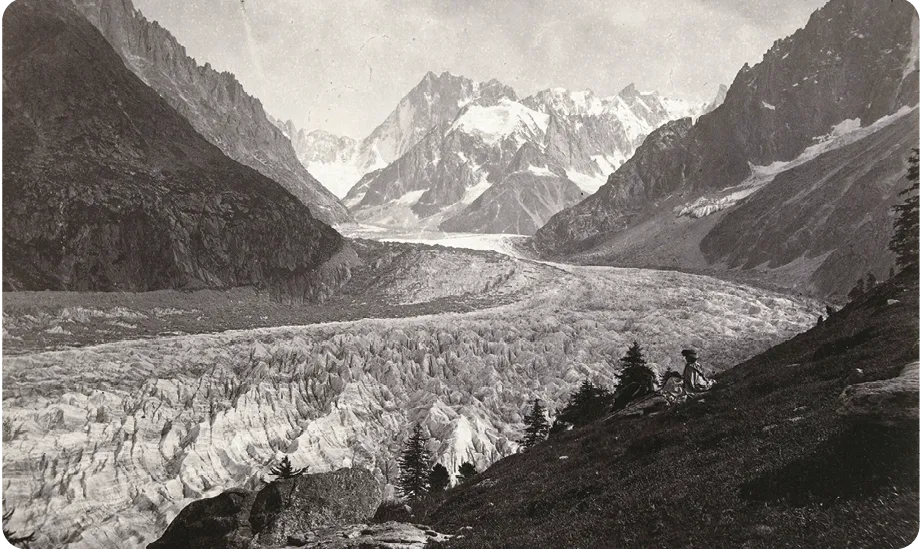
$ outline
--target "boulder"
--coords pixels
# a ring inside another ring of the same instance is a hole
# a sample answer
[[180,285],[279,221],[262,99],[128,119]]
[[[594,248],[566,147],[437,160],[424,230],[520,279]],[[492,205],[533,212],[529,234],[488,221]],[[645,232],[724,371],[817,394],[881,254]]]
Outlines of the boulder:
[[897,377],[889,379],[848,385],[840,396],[840,408],[836,411],[839,415],[858,420],[870,421],[884,425],[896,425],[906,422],[919,422],[919,362],[914,362],[906,366]]
[[361,522],[371,518],[383,500],[383,487],[370,471],[358,467],[325,473],[299,476],[294,478],[277,480],[260,491],[255,500],[249,518],[254,530],[258,535],[258,545],[266,547],[280,547],[286,544],[289,536],[298,536],[324,526],[339,525]]
[[236,488],[225,491],[218,496],[193,502],[180,511],[160,538],[149,544],[147,548],[250,548],[253,534],[248,520],[249,512],[257,493]]
[[215,497],[192,502],[179,513],[160,538],[148,545],[148,548],[232,548],[301,546],[319,541],[319,533],[332,531],[343,525],[355,524],[371,517],[381,502],[383,490],[380,483],[367,469],[354,468],[277,480],[257,491],[236,488],[228,490]]

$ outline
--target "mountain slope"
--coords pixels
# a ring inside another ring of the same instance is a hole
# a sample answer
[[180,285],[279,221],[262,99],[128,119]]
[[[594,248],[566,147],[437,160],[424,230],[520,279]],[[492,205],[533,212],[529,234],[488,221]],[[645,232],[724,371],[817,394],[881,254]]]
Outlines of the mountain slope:
[[298,160],[290,142],[269,120],[259,100],[249,95],[231,73],[214,71],[208,63],[200,67],[170,33],[156,22],[149,21],[135,8],[130,0],[74,0],[75,5],[103,34],[131,70],[162,96],[210,142],[218,147],[228,156],[254,169],[283,186],[310,208],[315,216],[330,224],[348,221],[352,218],[338,199],[314,178]]
[[285,287],[285,293],[309,299],[319,290],[316,270],[344,246],[340,234],[312,217],[308,209],[274,181],[224,156],[159,96],[131,73],[99,32],[65,0],[20,0],[9,7],[4,15],[3,176],[4,289],[109,290],[248,286]]
[[705,398],[653,415],[614,417],[556,436],[526,452],[505,458],[472,480],[417,506],[414,521],[429,523],[440,532],[461,535],[448,543],[456,547],[598,548],[624,546],[641,548],[694,547],[906,547],[919,533],[918,397],[907,399],[907,413],[915,406],[916,419],[887,427],[880,418],[859,421],[837,413],[843,389],[850,384],[893,378],[918,357],[919,327],[919,279],[901,274],[815,327],[717,376],[718,384]]
[[[910,148],[919,141],[918,109],[904,109],[897,115],[886,117],[869,126],[852,128],[813,146],[795,160],[768,167],[755,167],[754,174],[740,185],[689,201],[679,196],[668,197],[635,214],[625,229],[583,242],[586,249],[572,253],[567,258],[578,263],[694,270],[700,272],[729,274],[807,294],[824,296],[845,295],[854,285],[856,279],[872,271],[879,279],[885,277],[895,260],[887,248],[892,231],[889,207],[901,201],[897,194],[908,185],[904,175]],[[574,223],[594,223],[593,213],[603,217],[607,212],[586,210],[587,218],[574,218]]]
[[[496,101],[480,98],[466,105],[451,122],[435,127],[403,156],[384,168],[365,175],[347,194],[345,201],[358,220],[378,225],[417,226],[455,231],[489,232],[504,227],[508,231],[525,231],[530,234],[556,212],[598,188],[600,179],[620,165],[654,127],[672,118],[694,114],[704,108],[662,98],[654,93],[640,93],[631,85],[612,98],[597,98],[591,91],[573,92],[562,89],[547,90],[521,101],[505,95]],[[518,188],[513,194],[499,189],[512,174],[528,169],[514,161],[524,154],[534,160],[533,168],[555,168],[538,174],[544,177],[529,185],[520,172],[505,189]],[[481,200],[476,200],[490,187],[498,187]]]
[[[849,126],[868,126],[887,115],[918,103],[918,21],[911,5],[904,0],[880,5],[862,0],[833,0],[812,15],[806,26],[786,39],[777,41],[756,67],[743,66],[729,90],[722,106],[692,122],[671,123],[652,135],[595,195],[556,216],[535,234],[534,245],[546,256],[566,255],[575,250],[585,255],[607,256],[603,248],[621,232],[644,225],[674,207],[731,194],[735,186],[745,185],[779,162],[792,162],[819,139]],[[873,207],[876,227],[885,225],[886,209]],[[857,229],[865,212],[842,222],[853,225],[839,237]],[[823,283],[818,290],[823,293],[841,292],[840,284]],[[751,235],[737,236],[739,249],[752,248]],[[647,265],[670,265],[671,257],[652,257]],[[711,253],[705,262],[714,269],[720,269],[718,254]],[[870,257],[881,239],[875,239],[860,251]],[[678,256],[697,255],[694,239]],[[806,253],[815,246],[812,242],[799,243],[801,253]],[[783,208],[784,202],[778,200],[761,208]],[[919,131],[902,125],[909,139]],[[888,265],[868,265],[870,269],[887,271]],[[798,283],[805,283],[812,271],[798,276]],[[819,231],[801,238],[822,239]],[[798,229],[789,225],[785,241]],[[766,190],[758,196],[780,198]],[[756,207],[756,195],[748,201]],[[783,258],[771,258],[774,266]]]

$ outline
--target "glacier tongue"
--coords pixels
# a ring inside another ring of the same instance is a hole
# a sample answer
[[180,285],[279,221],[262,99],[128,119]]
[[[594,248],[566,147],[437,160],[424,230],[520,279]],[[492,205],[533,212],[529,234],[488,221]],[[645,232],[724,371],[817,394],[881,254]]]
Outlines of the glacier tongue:
[[[707,278],[671,272],[548,265],[511,259],[517,266],[509,276],[530,283],[513,304],[462,314],[442,314],[400,319],[378,319],[125,341],[83,348],[4,358],[4,419],[19,429],[4,442],[3,476],[6,504],[18,510],[12,527],[36,530],[40,546],[142,546],[156,537],[187,502],[232,486],[255,486],[266,476],[269,465],[287,453],[295,465],[320,472],[354,464],[367,467],[393,482],[395,456],[411,424],[422,423],[431,437],[432,454],[454,473],[464,460],[482,467],[516,450],[526,403],[538,396],[555,411],[584,377],[609,385],[617,377],[612,362],[634,338],[641,341],[656,369],[677,368],[676,350],[693,344],[717,367],[726,367],[812,324],[819,306]],[[478,279],[478,268],[452,270],[454,280]]]

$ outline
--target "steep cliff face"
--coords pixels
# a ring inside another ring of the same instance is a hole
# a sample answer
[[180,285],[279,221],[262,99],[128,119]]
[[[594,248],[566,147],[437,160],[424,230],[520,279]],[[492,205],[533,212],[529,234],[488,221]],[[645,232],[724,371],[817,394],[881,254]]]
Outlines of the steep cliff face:
[[211,143],[217,146],[228,156],[279,183],[310,208],[315,216],[328,223],[340,223],[351,219],[345,207],[305,169],[298,159],[288,138],[270,122],[259,100],[248,94],[231,73],[214,71],[208,63],[200,67],[170,33],[156,22],[149,21],[135,8],[130,0],[73,0],[79,11],[98,28],[131,70],[159,94]]
[[282,288],[296,298],[313,298],[318,291],[316,270],[344,246],[342,238],[333,229],[313,218],[309,210],[276,182],[230,159],[199,135],[169,104],[129,71],[104,37],[69,3],[62,0],[21,0],[11,5],[4,14],[3,181],[4,289],[109,290],[140,290],[251,285]]
[[[629,162],[622,166],[594,196],[552,218],[535,236],[534,245],[546,255],[593,250],[618,237],[617,233],[643,224],[679,204],[724,199],[737,187],[757,180],[776,163],[792,162],[818,141],[852,126],[867,127],[883,117],[918,102],[918,19],[910,3],[903,1],[880,4],[859,0],[833,0],[813,14],[805,27],[784,40],[778,40],[755,67],[744,66],[728,91],[724,104],[692,122],[670,124],[649,137]],[[841,219],[824,218],[824,225],[804,240],[789,239],[797,230],[789,224],[785,241],[798,243],[799,254],[811,249],[822,233],[845,235],[828,224]],[[886,217],[886,212],[860,202],[850,205],[859,220],[866,215]],[[737,239],[739,249],[751,249],[753,234],[729,232],[723,238]],[[764,194],[747,199],[753,208],[782,208],[784,201],[757,204]],[[668,264],[672,259],[649,257],[647,265]],[[776,266],[791,254],[766,259]],[[719,207],[731,207],[739,200],[733,198]],[[707,258],[716,265],[719,254],[711,253]],[[833,245],[822,238],[824,249]],[[731,247],[724,241],[721,250]]]

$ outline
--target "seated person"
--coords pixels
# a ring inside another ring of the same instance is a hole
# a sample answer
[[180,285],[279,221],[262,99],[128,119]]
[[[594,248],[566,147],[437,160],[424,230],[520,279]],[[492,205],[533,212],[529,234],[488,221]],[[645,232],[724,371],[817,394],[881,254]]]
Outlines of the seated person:
[[706,391],[712,388],[714,381],[707,377],[704,373],[703,366],[698,360],[697,352],[692,349],[686,349],[681,352],[685,358],[686,363],[683,375],[684,388],[687,393],[694,393]]

